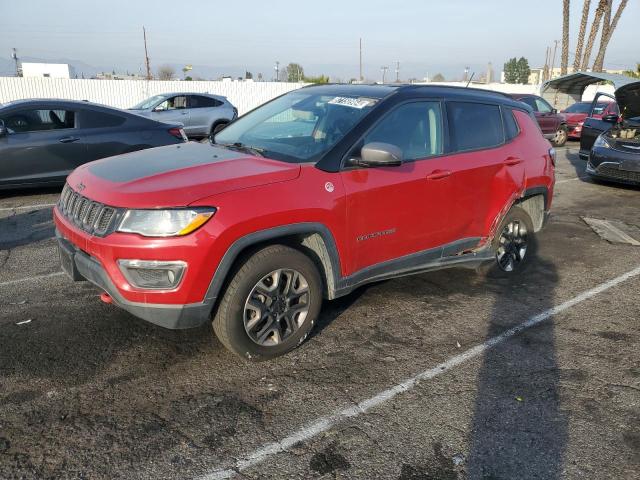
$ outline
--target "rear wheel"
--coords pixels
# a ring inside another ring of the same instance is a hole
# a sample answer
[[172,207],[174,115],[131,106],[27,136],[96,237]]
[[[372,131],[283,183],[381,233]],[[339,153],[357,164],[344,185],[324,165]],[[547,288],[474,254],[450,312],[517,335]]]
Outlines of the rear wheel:
[[299,251],[282,245],[273,245],[260,250],[249,257],[237,267],[221,301],[213,321],[214,330],[219,339],[229,350],[252,361],[267,360],[284,354],[298,346],[309,334],[318,316],[322,300],[322,282],[317,268],[311,259]]
[[524,270],[532,257],[536,255],[537,245],[533,226],[530,216],[522,208],[514,206],[503,219],[492,242],[493,260],[479,267],[480,272],[490,277],[498,277],[507,278],[518,274]]
[[557,130],[552,141],[552,142],[554,146],[559,147],[564,146],[567,141],[568,137],[568,133],[567,126],[565,125],[561,125]]
[[212,126],[210,130],[210,137],[216,134],[227,126],[229,122],[221,121],[223,122],[218,122],[213,125]]

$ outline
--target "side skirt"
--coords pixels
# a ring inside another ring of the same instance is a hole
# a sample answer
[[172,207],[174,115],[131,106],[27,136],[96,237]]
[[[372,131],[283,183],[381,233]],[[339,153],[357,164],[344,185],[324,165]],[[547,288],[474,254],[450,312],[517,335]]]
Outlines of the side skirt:
[[436,270],[455,267],[476,268],[481,264],[494,258],[489,245],[476,250],[468,251],[478,245],[480,238],[469,238],[460,240],[444,246],[412,254],[396,259],[391,260],[365,268],[347,277],[341,278],[338,282],[334,298],[346,295],[360,286],[370,283],[403,276],[413,275]]

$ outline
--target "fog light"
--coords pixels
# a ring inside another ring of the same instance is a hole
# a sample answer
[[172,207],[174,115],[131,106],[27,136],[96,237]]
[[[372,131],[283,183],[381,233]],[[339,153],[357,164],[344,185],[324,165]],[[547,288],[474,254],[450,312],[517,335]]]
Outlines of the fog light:
[[183,277],[187,264],[182,261],[159,261],[137,260],[119,260],[118,263],[123,274],[129,283],[136,288],[145,289],[172,289],[177,287]]

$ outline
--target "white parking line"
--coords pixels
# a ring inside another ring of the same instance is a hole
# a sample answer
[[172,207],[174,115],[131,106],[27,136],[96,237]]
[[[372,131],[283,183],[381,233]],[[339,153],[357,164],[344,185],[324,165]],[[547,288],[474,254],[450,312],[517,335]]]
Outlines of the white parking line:
[[0,212],[5,211],[10,211],[27,209],[31,209],[35,210],[37,209],[54,207],[57,203],[52,203],[50,204],[39,204],[22,206],[10,207],[6,207],[0,208]]
[[0,282],[0,287],[5,286],[13,285],[25,282],[32,281],[49,278],[55,277],[65,274],[62,272],[56,272],[47,274],[29,277],[4,282]]
[[556,185],[572,181],[578,180],[582,180],[588,178],[588,176],[578,176],[580,177],[575,177],[573,178],[560,180],[555,182]]
[[584,292],[561,304],[544,311],[530,318],[524,322],[434,367],[419,373],[388,389],[355,405],[337,411],[329,415],[320,418],[279,441],[266,444],[260,448],[243,456],[230,468],[220,468],[198,478],[202,480],[214,480],[230,478],[238,473],[261,463],[269,457],[284,452],[297,443],[307,441],[328,430],[337,424],[347,419],[356,417],[379,405],[392,399],[399,394],[413,389],[420,381],[431,379],[469,360],[479,356],[485,351],[498,345],[527,329],[537,325],[553,316],[570,308],[640,274],[640,266],[630,271]]

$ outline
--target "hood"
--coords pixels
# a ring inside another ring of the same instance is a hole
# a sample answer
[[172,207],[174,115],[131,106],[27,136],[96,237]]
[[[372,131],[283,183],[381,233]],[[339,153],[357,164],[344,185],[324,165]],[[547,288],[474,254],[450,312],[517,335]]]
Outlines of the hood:
[[630,83],[618,88],[615,92],[615,97],[624,120],[627,119],[636,117],[640,117],[640,81],[636,82]]
[[186,206],[202,198],[230,191],[296,179],[301,171],[299,165],[249,155],[197,142],[154,148],[108,158],[85,164],[74,171],[67,180],[72,188],[90,199],[116,207],[143,208],[178,207]]

